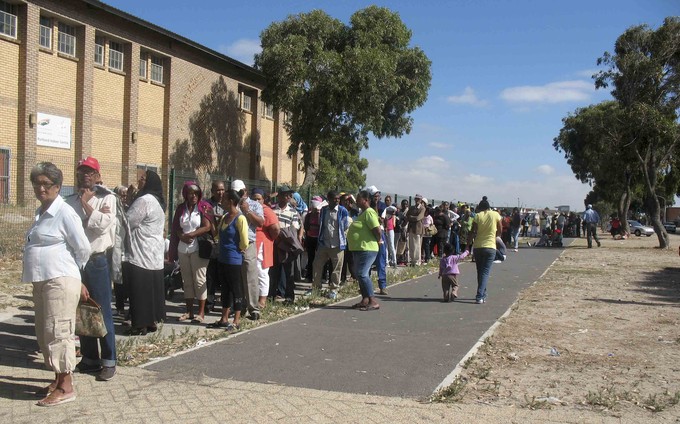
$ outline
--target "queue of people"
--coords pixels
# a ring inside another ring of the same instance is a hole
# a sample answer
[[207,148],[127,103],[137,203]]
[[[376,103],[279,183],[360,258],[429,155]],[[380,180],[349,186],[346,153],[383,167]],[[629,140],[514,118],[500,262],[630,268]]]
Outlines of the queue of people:
[[[158,324],[166,320],[164,274],[170,268],[181,272],[185,305],[184,313],[177,319],[229,331],[239,331],[242,317],[257,320],[268,302],[295,302],[295,283],[305,276],[313,288],[307,293],[336,298],[340,287],[353,279],[357,280],[362,300],[352,307],[364,312],[380,310],[379,297],[387,294],[387,267],[402,264],[418,266],[440,256],[443,266],[440,272],[445,300],[456,300],[458,262],[471,253],[476,260],[479,284],[477,304],[486,300],[486,286],[495,254],[495,239],[500,230],[500,216],[489,208],[485,197],[475,213],[466,207],[450,209],[448,202],[434,208],[419,194],[412,206],[403,200],[398,208],[373,185],[355,195],[333,191],[311,199],[311,211],[298,194],[285,185],[269,195],[277,200],[274,204],[261,188],[248,189],[242,180],[233,180],[227,191],[223,181],[213,181],[208,199],[198,183],[190,180],[182,187],[182,201],[173,212],[168,237],[164,234],[166,208],[161,177],[150,169],[140,176],[137,186],[119,186],[112,192],[104,186],[98,159],[89,156],[77,164],[75,193],[64,199],[59,195],[64,175],[53,163],[41,162],[31,171],[31,181],[40,206],[26,240],[23,281],[33,283],[36,313],[36,335],[46,363],[55,373],[55,380],[41,391],[40,406],[53,406],[75,400],[72,372],[95,374],[98,381],[109,381],[116,375],[116,356],[114,314],[125,318],[130,335],[142,335],[158,330]],[[82,359],[76,365],[74,323],[78,302],[92,299],[101,306],[107,332],[104,337],[80,337]],[[206,323],[206,315],[214,309],[219,289],[222,307],[219,319]],[[370,274],[375,268],[379,287],[374,289]],[[309,263],[303,268],[300,254],[306,249]],[[45,262],[45,257],[59,258],[58,264]]]

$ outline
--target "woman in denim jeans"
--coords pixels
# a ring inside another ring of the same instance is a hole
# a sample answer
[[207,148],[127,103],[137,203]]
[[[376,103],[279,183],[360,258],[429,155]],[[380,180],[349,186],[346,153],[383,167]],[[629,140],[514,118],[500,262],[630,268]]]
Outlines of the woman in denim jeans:
[[349,228],[347,238],[349,250],[352,252],[355,269],[355,273],[358,280],[363,300],[352,307],[363,311],[376,310],[381,306],[375,300],[372,281],[369,274],[371,266],[375,260],[379,250],[379,246],[383,241],[378,214],[370,205],[371,195],[366,191],[361,191],[357,197],[357,206],[363,211],[354,220]]
[[496,255],[496,237],[500,236],[502,232],[501,217],[496,211],[491,210],[489,203],[485,195],[477,207],[471,230],[468,236],[468,245],[474,240],[473,249],[473,254],[477,270],[478,288],[476,296],[476,304],[482,304],[486,302],[487,292],[487,285],[492,265]]

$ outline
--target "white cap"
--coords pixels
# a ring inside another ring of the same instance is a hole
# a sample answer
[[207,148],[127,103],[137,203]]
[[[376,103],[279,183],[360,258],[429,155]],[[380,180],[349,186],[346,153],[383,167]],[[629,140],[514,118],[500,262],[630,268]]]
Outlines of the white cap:
[[238,192],[246,188],[246,187],[243,181],[241,180],[234,180],[231,184],[231,189]]
[[381,191],[375,186],[373,184],[372,186],[366,187],[366,191],[372,196]]
[[423,203],[427,205],[428,203],[428,202],[427,198],[424,198],[423,196],[422,201]]

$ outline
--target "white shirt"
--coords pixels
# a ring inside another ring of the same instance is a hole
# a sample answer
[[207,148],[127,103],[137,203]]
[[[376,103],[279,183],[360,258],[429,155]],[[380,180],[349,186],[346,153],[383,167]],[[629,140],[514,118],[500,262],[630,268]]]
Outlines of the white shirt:
[[[185,233],[190,233],[200,228],[202,221],[200,213],[198,211],[198,206],[194,205],[193,211],[189,212],[188,208],[185,208],[183,213],[180,218],[180,226],[184,234]],[[186,254],[195,253],[198,249],[198,242],[195,237],[190,244],[188,244],[180,240],[178,246],[178,252]]]
[[46,211],[40,216],[40,209],[36,210],[35,221],[27,233],[26,244],[24,248],[22,282],[37,282],[65,276],[81,280],[80,269],[84,267],[90,256],[91,248],[80,218],[72,208],[66,205],[62,197],[58,196]]
[[131,250],[127,258],[130,263],[147,270],[156,270],[163,269],[164,265],[164,259],[165,243],[163,235],[165,220],[165,214],[156,198],[152,194],[147,194],[135,200],[128,210],[127,214],[130,231]]
[[[94,209],[88,219],[82,206],[80,195],[75,195],[69,196],[66,201],[76,212],[86,224],[85,232],[91,244],[92,254],[97,253],[102,253],[113,247],[115,239],[117,219],[116,199],[115,195],[111,194],[102,195],[96,193],[87,203]],[[109,208],[111,212],[103,213],[99,210],[106,206]]]

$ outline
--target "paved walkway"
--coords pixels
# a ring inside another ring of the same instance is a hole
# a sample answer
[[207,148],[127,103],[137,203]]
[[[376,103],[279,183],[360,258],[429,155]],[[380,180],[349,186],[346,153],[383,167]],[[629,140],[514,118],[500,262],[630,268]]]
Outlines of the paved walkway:
[[76,375],[77,401],[57,408],[35,407],[35,390],[49,383],[52,374],[42,368],[42,361],[35,352],[31,311],[26,310],[12,318],[0,317],[0,414],[13,423],[42,421],[55,422],[220,422],[230,417],[257,422],[473,422],[503,423],[514,422],[621,422],[615,419],[599,417],[587,411],[575,416],[573,411],[530,411],[509,407],[432,404],[422,402],[454,369],[457,363],[515,300],[519,291],[536,280],[559,254],[559,250],[524,248],[500,265],[494,265],[488,303],[480,306],[472,303],[476,287],[473,264],[464,264],[460,301],[452,304],[439,303],[440,289],[436,276],[427,276],[391,287],[379,311],[359,312],[348,308],[351,300],[247,332],[142,368],[119,367],[118,375],[110,382],[98,382],[90,375]]

